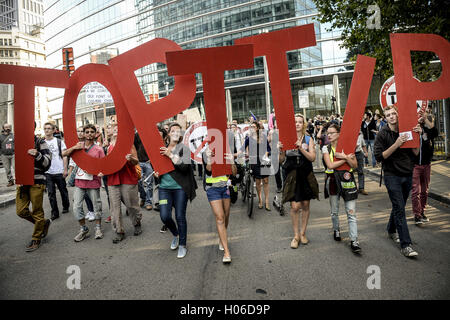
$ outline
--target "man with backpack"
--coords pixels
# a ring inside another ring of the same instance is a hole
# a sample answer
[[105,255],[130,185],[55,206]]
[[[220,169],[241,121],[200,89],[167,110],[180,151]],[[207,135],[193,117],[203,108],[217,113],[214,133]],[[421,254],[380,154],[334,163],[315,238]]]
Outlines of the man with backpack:
[[[30,244],[26,246],[26,251],[29,252],[33,251],[39,248],[41,243],[41,239],[46,237],[51,221],[50,219],[45,219],[43,207],[43,194],[45,189],[46,179],[44,173],[50,168],[52,156],[44,139],[39,138],[35,135],[35,147],[27,151],[28,155],[34,158],[34,185],[23,185],[17,186],[16,203],[16,212],[18,216],[34,224],[34,230]],[[30,212],[29,205],[31,201],[32,209]]]
[[70,203],[65,179],[68,173],[68,158],[62,156],[62,151],[66,150],[66,145],[61,139],[54,136],[56,126],[49,122],[44,124],[44,128],[45,140],[52,155],[52,161],[49,170],[45,172],[47,184],[48,197],[51,207],[51,219],[54,220],[59,218],[59,211],[56,196],[56,192],[55,183],[61,195],[63,209],[62,214],[69,212]]

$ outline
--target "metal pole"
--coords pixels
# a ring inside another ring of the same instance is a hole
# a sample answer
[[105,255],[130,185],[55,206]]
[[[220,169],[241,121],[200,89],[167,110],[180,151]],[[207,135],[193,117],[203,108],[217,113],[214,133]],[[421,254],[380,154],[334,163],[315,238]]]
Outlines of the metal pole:
[[263,57],[264,73],[265,87],[265,91],[266,109],[266,113],[267,121],[269,120],[270,112],[270,92],[269,79],[269,75],[267,65],[266,57],[264,55]]
[[13,93],[12,95],[13,85],[8,84],[10,85],[7,85],[7,123],[12,125],[12,129],[14,130],[14,106],[12,100],[13,102]]
[[447,116],[446,105],[446,101],[447,100],[443,99],[443,112],[444,122],[443,120],[444,126],[444,132],[445,138],[444,142],[445,157],[449,156],[448,155],[448,140],[447,123]]
[[226,89],[226,104],[227,116],[228,122],[232,122],[233,118],[232,111],[231,101],[231,97],[230,90],[228,89]]
[[337,113],[341,115],[340,97],[339,90],[339,82],[338,77],[339,76],[335,75],[333,77],[333,94],[336,100],[337,109]]
[[103,125],[105,134],[106,136],[106,124],[107,126],[106,121],[106,103],[104,103],[103,106]]

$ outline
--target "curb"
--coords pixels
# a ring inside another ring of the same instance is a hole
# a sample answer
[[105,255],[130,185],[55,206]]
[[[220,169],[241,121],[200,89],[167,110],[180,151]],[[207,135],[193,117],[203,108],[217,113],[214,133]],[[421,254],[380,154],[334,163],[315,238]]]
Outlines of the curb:
[[16,201],[15,196],[14,198],[8,199],[1,202],[0,203],[0,208],[5,208],[10,205],[15,204],[15,199]]
[[[434,192],[430,190],[429,191],[428,196],[433,199],[440,202],[445,204],[450,205],[450,199],[447,197],[445,197]],[[372,176],[377,178],[377,182],[378,180],[379,182],[380,174],[364,169],[364,173]],[[384,185],[384,182],[383,183]]]

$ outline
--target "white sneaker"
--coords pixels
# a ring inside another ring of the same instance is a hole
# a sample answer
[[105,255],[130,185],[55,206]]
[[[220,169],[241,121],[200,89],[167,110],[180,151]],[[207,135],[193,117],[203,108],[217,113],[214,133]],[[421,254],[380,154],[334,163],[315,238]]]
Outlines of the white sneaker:
[[95,214],[94,212],[90,212],[90,210],[87,214],[88,221],[93,222],[95,219]]
[[87,236],[88,238],[89,229],[83,230],[84,229],[80,229],[79,233],[75,236],[74,241],[76,242],[80,242],[86,238]]
[[97,228],[96,226],[95,231],[95,239],[99,239],[103,238],[103,234],[101,228]]
[[219,249],[220,251],[224,251],[224,248],[221,242],[219,242]]
[[178,258],[184,258],[186,256],[187,252],[187,248],[185,246],[181,245],[180,245],[178,249],[177,259]]
[[170,248],[172,250],[176,250],[178,247],[179,243],[179,239],[178,237],[174,237],[174,238],[171,243]]

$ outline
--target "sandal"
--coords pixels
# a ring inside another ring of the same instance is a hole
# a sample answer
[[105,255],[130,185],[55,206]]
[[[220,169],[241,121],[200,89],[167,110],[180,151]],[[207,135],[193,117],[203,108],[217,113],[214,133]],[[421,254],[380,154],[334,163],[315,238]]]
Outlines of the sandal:
[[292,241],[291,242],[290,247],[293,249],[297,249],[299,245],[299,240],[294,237]]
[[301,235],[300,238],[301,244],[306,245],[310,242],[309,241],[306,237],[305,235]]
[[263,209],[263,205],[262,204],[258,204],[258,208],[261,209]]
[[265,208],[267,211],[271,211],[270,205],[266,204]]

